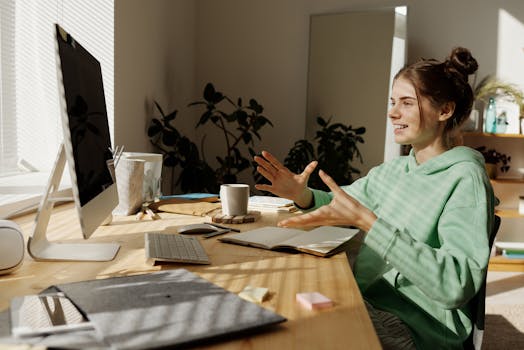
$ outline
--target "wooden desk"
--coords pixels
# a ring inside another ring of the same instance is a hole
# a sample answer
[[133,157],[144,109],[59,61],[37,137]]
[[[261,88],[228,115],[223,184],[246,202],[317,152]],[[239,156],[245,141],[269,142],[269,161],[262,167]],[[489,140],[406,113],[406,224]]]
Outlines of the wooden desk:
[[[344,253],[328,258],[320,258],[305,254],[291,254],[229,244],[218,242],[217,237],[201,240],[213,264],[207,266],[179,264],[152,266],[145,263],[143,236],[145,232],[175,232],[178,226],[190,223],[203,222],[205,218],[161,213],[162,219],[154,221],[148,220],[137,221],[134,217],[116,217],[111,225],[100,227],[89,240],[93,242],[117,242],[122,245],[114,261],[106,262],[36,262],[26,254],[23,265],[13,274],[0,276],[0,311],[7,308],[12,297],[19,295],[34,294],[53,284],[137,274],[183,267],[234,293],[238,293],[247,285],[269,288],[270,297],[261,305],[286,317],[288,321],[273,329],[253,336],[218,342],[208,347],[217,349],[380,349],[380,345]],[[50,240],[82,241],[75,209],[71,203],[55,208],[48,229]],[[318,311],[304,310],[295,300],[295,293],[317,290],[332,299],[335,305],[330,309]],[[264,213],[256,223],[235,225],[243,231],[266,225],[275,225],[283,214]],[[31,232],[34,218],[34,214],[15,219],[27,237]]]

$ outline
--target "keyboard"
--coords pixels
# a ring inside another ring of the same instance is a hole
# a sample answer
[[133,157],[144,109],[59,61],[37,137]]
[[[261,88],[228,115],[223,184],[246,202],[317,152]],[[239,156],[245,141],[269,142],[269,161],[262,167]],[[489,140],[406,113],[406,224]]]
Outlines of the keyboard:
[[145,233],[145,247],[146,261],[153,265],[157,262],[173,262],[197,264],[210,264],[209,258],[203,247],[198,239],[192,236],[184,236],[177,234],[151,233]]

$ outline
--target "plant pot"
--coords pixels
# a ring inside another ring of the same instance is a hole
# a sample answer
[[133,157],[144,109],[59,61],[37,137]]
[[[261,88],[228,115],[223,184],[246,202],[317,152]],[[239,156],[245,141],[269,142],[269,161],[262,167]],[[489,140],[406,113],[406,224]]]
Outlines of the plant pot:
[[485,164],[486,172],[487,174],[490,179],[495,179],[497,175],[497,168],[496,164],[487,163]]

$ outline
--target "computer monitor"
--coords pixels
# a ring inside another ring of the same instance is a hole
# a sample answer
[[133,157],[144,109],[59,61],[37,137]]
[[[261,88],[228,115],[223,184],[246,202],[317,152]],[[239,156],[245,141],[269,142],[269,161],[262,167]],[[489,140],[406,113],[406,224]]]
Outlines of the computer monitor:
[[118,199],[110,137],[100,61],[93,56],[70,34],[56,23],[57,71],[63,133],[63,142],[45,194],[41,201],[32,236],[28,243],[29,254],[37,260],[83,260],[104,261],[113,259],[120,247],[116,244],[72,244],[49,242],[46,237],[47,226],[54,202],[61,199],[53,196],[58,188],[65,164],[69,165],[73,195],[83,236],[86,240],[109,217],[118,203]]

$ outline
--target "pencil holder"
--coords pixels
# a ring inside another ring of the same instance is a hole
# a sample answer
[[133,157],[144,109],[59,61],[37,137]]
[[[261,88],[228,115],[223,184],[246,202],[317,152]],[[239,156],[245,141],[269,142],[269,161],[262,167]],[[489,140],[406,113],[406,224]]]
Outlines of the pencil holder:
[[144,161],[140,160],[123,158],[119,160],[118,165],[115,170],[119,202],[118,206],[113,210],[113,214],[118,215],[128,215],[135,214],[141,206],[143,202],[143,196],[142,192],[144,173]]

